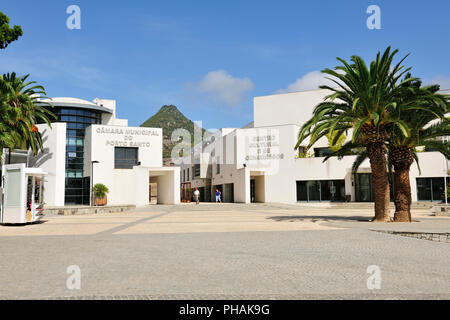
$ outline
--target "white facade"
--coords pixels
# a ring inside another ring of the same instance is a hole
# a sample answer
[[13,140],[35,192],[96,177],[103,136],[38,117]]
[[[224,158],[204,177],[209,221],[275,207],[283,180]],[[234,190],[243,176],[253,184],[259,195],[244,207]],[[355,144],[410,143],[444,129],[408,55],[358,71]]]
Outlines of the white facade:
[[[368,159],[361,165],[356,176],[352,175],[351,170],[355,156],[348,156],[341,160],[334,157],[325,162],[320,151],[328,147],[328,140],[324,137],[316,143],[308,157],[299,158],[295,147],[300,126],[311,118],[314,107],[330,92],[326,90],[315,90],[310,91],[271,95],[254,98],[254,119],[253,128],[222,129],[214,134],[216,139],[203,150],[202,154],[195,154],[182,160],[180,178],[182,183],[190,185],[191,190],[196,187],[203,193],[202,198],[206,201],[214,198],[208,194],[214,194],[216,187],[221,191],[224,202],[240,202],[245,203],[254,202],[295,203],[299,201],[372,201],[370,166]],[[421,174],[415,164],[411,167],[410,176],[413,201],[442,201],[445,177],[448,169],[447,159],[438,152],[418,152]],[[192,176],[196,165],[200,164],[200,176]]]
[[[162,167],[162,129],[158,128],[128,127],[128,120],[116,118],[116,101],[110,100],[96,99],[92,102],[71,98],[54,98],[50,101],[58,115],[58,122],[53,122],[51,128],[44,124],[37,125],[43,137],[44,151],[30,159],[30,166],[41,168],[48,173],[45,184],[44,197],[47,206],[61,206],[74,204],[67,202],[71,199],[82,199],[84,205],[91,203],[91,187],[100,182],[108,187],[108,205],[131,205],[142,206],[151,203],[150,181],[157,187],[158,195],[157,203],[168,204],[175,204],[180,202],[179,182],[179,167]],[[132,154],[132,158],[117,158],[122,154]],[[92,124],[83,123],[92,120]],[[77,195],[78,191],[83,194]]]

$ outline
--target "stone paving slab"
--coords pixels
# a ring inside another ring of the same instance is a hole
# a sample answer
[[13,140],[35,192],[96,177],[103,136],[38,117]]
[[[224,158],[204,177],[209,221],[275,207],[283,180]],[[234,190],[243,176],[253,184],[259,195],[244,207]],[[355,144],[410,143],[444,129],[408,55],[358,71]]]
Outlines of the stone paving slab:
[[[425,212],[414,212],[413,216],[422,222],[407,224],[366,223],[373,211],[365,208],[358,211],[302,208],[290,209],[267,205],[210,205],[186,206],[159,206],[140,208],[127,213],[89,216],[62,216],[49,218],[47,223],[22,227],[0,227],[0,275],[0,298],[31,299],[167,299],[185,297],[189,299],[243,299],[254,297],[265,299],[450,299],[450,244],[416,239],[381,232],[373,232],[373,228],[407,228],[447,230],[449,219],[433,217]],[[67,290],[67,267],[72,265],[80,266],[82,283],[80,290]],[[380,290],[368,290],[367,285],[369,265],[379,266],[382,278]]]

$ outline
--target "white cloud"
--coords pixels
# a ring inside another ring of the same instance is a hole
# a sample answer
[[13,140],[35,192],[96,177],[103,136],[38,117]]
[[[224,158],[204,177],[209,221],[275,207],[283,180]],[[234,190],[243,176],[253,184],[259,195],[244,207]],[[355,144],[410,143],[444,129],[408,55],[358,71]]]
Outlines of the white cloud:
[[238,78],[231,75],[224,70],[216,70],[208,73],[202,80],[195,84],[189,86],[195,90],[195,91],[207,94],[208,96],[217,101],[222,102],[228,105],[233,106],[239,105],[244,100],[246,93],[254,89],[254,83],[248,78]]
[[306,74],[302,77],[297,79],[294,83],[290,84],[286,89],[281,89],[276,92],[279,93],[285,93],[290,92],[303,91],[319,89],[319,85],[328,85],[331,87],[336,87],[335,83],[325,78],[326,75],[318,71],[313,71]]

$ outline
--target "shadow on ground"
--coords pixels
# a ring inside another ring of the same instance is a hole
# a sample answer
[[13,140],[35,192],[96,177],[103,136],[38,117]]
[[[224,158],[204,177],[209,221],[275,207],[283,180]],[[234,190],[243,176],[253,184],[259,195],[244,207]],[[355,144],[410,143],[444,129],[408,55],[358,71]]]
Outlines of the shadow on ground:
[[276,216],[266,218],[269,219],[277,221],[288,221],[292,222],[299,221],[305,221],[305,220],[314,222],[321,221],[349,221],[370,222],[371,218],[366,217],[362,216],[338,216],[328,215],[318,216],[320,215],[313,216],[309,215],[305,215],[303,216]]

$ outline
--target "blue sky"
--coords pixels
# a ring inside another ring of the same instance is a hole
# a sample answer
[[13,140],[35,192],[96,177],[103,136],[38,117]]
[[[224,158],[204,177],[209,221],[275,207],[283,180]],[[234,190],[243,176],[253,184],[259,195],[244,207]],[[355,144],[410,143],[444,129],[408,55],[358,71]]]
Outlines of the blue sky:
[[[117,100],[118,116],[129,119],[129,125],[139,125],[165,104],[174,104],[190,119],[203,121],[204,128],[240,127],[253,120],[253,97],[284,91],[314,89],[322,80],[319,70],[337,65],[336,56],[348,59],[353,53],[369,59],[389,45],[400,49],[400,55],[411,53],[405,64],[413,67],[413,74],[428,83],[437,82],[450,89],[450,45],[448,41],[450,4],[449,0],[409,1],[323,1],[258,1],[254,0],[228,1],[216,0],[170,1],[102,1],[98,0],[68,1],[61,0],[31,1],[2,1],[0,10],[9,16],[12,24],[21,24],[25,35],[0,52],[0,72],[15,71],[21,74],[31,73],[30,77],[44,86],[49,96],[68,96],[91,100],[97,97]],[[68,30],[66,8],[74,3],[81,8],[81,30]],[[366,25],[368,5],[379,5],[381,12],[381,30],[369,30]]]

